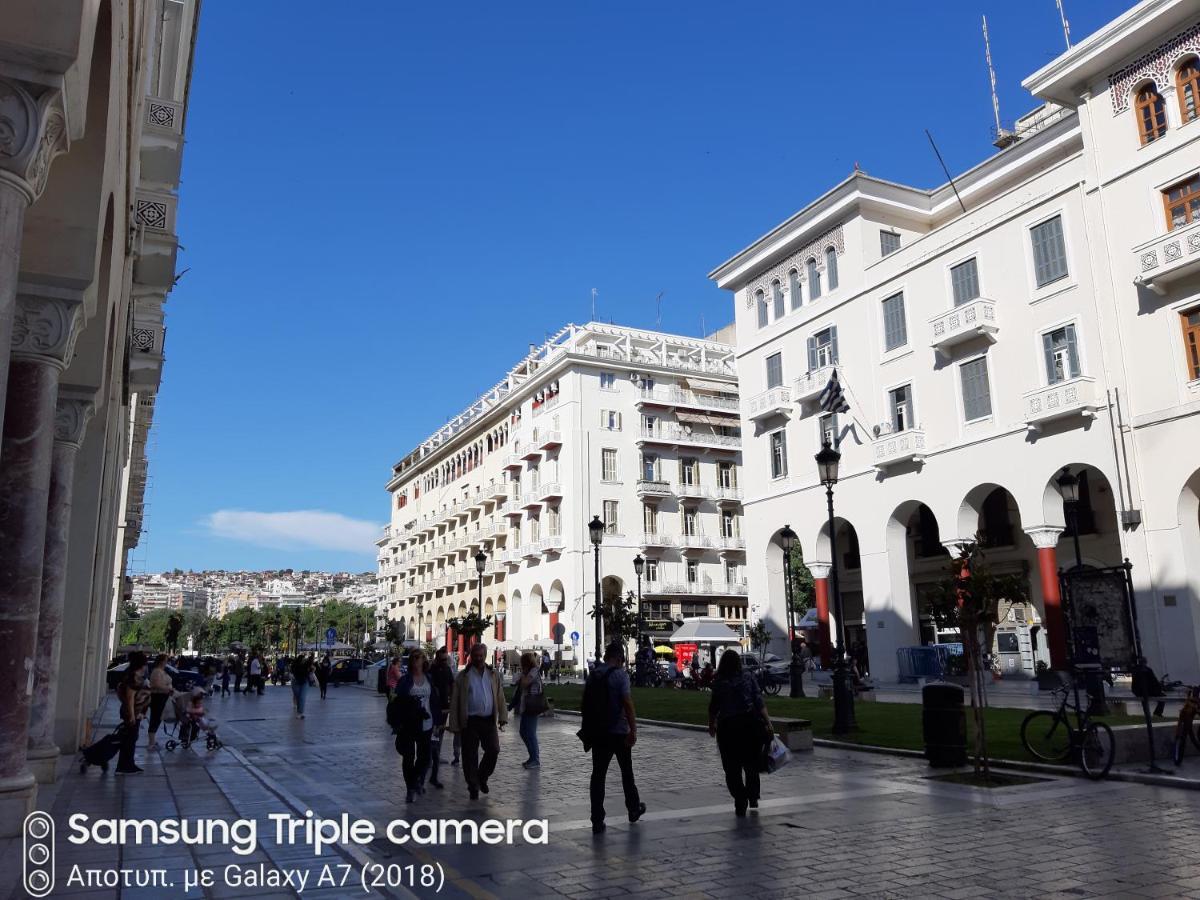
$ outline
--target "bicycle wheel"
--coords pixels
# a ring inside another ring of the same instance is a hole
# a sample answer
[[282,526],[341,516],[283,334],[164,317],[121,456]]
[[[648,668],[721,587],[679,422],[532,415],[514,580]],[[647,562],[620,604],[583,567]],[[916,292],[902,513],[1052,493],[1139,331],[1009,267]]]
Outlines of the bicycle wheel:
[[1111,767],[1115,754],[1115,739],[1109,726],[1102,722],[1092,722],[1084,730],[1080,748],[1080,763],[1083,770],[1091,779],[1103,778]]
[[774,696],[780,693],[781,686],[779,682],[767,682],[763,687],[763,693],[770,696]]
[[1185,735],[1177,734],[1173,741],[1172,752],[1172,759],[1175,766],[1181,765],[1184,755],[1184,750],[1187,742]]
[[1031,713],[1022,722],[1020,734],[1023,746],[1032,757],[1048,762],[1061,762],[1071,754],[1071,730],[1069,724],[1055,713],[1043,710]]

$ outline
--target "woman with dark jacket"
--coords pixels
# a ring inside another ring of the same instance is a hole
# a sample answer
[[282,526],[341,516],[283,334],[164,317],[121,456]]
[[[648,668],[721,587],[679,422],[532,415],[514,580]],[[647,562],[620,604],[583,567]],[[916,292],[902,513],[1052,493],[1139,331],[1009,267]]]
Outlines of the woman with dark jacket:
[[117,695],[120,706],[121,729],[120,734],[120,748],[116,770],[117,774],[138,774],[144,770],[135,764],[134,754],[141,721],[149,707],[150,695],[144,684],[146,657],[144,653],[136,651],[129,655],[126,671],[118,685]]
[[406,803],[413,803],[416,794],[424,792],[423,781],[430,762],[431,740],[435,726],[441,721],[442,711],[439,694],[427,672],[427,659],[423,651],[417,649],[409,657],[408,671],[398,683],[389,710],[389,721],[396,735],[395,746],[403,761],[403,773],[407,790]]
[[765,742],[771,736],[772,728],[757,680],[743,668],[740,653],[728,649],[721,658],[712,687],[712,694],[709,706],[709,734],[716,736],[728,789],[735,802],[735,811],[738,816],[745,816],[747,807],[757,808],[760,792],[759,763]]
[[[450,665],[448,650],[442,646],[436,652],[429,674],[438,697],[438,701],[441,712],[439,717],[436,721],[431,744],[431,754],[430,783],[436,788],[442,789],[443,785],[438,779],[439,766],[441,762],[440,754],[444,738],[454,680],[454,673]],[[454,735],[453,740],[457,750],[458,735]],[[458,756],[456,751],[453,762],[457,764]]]

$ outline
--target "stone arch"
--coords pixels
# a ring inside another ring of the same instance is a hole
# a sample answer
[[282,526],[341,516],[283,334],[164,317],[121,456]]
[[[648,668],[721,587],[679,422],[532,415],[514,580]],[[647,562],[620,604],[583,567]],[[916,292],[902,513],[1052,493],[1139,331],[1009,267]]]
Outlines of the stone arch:
[[[1025,521],[1025,517],[1016,497],[1010,490],[994,482],[987,482],[977,485],[967,492],[959,506],[956,522],[956,533],[943,535],[943,540],[948,542],[956,540],[970,541],[981,531],[985,514],[985,506],[994,503],[998,504],[996,497],[996,491],[1004,491],[1007,496],[1007,502],[1011,513],[1015,514],[1014,529],[1018,528],[1021,522]],[[1014,534],[1013,541],[1017,540]]]
[[889,610],[898,620],[896,624],[901,638],[909,637],[922,644],[937,643],[937,634],[930,619],[923,612],[921,594],[923,585],[931,585],[942,578],[950,555],[942,543],[940,525],[932,508],[921,501],[909,500],[897,505],[885,524],[885,538],[891,599]]

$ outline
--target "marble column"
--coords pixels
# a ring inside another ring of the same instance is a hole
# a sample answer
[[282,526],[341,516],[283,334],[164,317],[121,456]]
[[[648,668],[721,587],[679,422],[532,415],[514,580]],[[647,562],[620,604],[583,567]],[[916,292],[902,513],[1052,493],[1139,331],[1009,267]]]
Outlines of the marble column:
[[68,142],[60,92],[0,76],[0,422],[4,417],[11,334],[15,312],[20,253],[25,211],[40,195],[45,186],[51,160],[67,148]]
[[36,797],[36,784],[27,764],[28,727],[34,680],[34,662],[40,604],[59,377],[72,357],[82,311],[79,295],[51,294],[48,288],[39,295],[18,294],[12,332],[5,415],[0,443],[0,838],[17,835]]
[[60,750],[54,741],[62,627],[66,588],[69,538],[76,453],[82,442],[86,425],[94,407],[89,398],[60,396],[56,407],[40,603],[34,669],[34,680],[29,729],[28,765],[39,783],[53,783]]
[[1036,546],[1039,571],[1039,577],[1044,609],[1045,638],[1051,659],[1051,668],[1058,670],[1066,669],[1069,665],[1066,635],[1066,623],[1062,605],[1058,571],[1057,546],[1062,529],[1048,526],[1024,529]]

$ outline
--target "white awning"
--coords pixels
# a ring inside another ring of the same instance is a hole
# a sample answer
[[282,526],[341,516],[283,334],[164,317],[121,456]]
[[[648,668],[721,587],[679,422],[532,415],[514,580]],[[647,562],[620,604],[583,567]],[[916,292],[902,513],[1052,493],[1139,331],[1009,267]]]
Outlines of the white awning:
[[740,423],[738,418],[734,413],[727,416],[713,413],[702,413],[679,410],[676,415],[678,421],[690,424],[701,424],[722,427],[737,427]]
[[683,624],[669,639],[671,643],[740,643],[740,639],[734,631],[727,626],[723,620],[716,618],[700,618],[685,619]]
[[696,378],[689,377],[684,379],[692,390],[719,393],[734,393],[737,389],[735,385],[717,382]]

